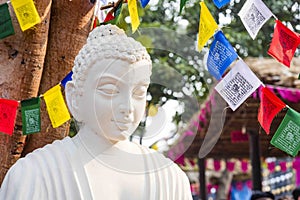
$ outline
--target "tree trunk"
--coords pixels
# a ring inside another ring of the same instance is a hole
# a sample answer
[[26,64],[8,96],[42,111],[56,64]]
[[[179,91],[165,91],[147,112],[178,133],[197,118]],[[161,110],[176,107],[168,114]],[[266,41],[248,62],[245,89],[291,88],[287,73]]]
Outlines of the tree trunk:
[[[26,99],[37,96],[41,78],[46,51],[49,25],[51,1],[52,0],[36,1],[35,4],[42,21],[32,29],[22,32],[18,23],[14,12],[10,3],[9,5],[10,13],[15,31],[15,35],[10,36],[4,39],[0,40],[0,65],[1,69],[0,78],[0,97],[2,98],[20,101]],[[12,137],[11,137],[0,132],[0,181],[1,183],[7,171],[17,160],[20,156],[23,149],[24,143],[26,136],[22,136],[22,124],[20,111],[19,113],[18,111],[15,129]],[[0,0],[1,5],[2,4],[8,1]]]
[[[87,36],[91,29],[94,5],[87,0],[79,0],[75,1],[53,1],[51,11],[51,22],[49,32],[49,38],[43,73],[39,93],[42,94],[57,84],[71,71],[75,57],[83,45],[85,44]],[[41,107],[42,129],[41,133],[30,135],[28,138],[22,154],[25,155],[35,149],[50,143],[57,139],[62,139],[68,135],[68,122],[56,129],[52,128],[45,106],[44,101],[41,101]]]

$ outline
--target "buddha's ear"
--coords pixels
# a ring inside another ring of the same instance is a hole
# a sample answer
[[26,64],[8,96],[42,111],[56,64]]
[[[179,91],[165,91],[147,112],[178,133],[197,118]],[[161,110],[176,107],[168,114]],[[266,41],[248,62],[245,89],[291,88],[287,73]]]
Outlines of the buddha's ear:
[[66,83],[65,90],[66,99],[69,110],[74,118],[78,121],[80,122],[81,120],[79,113],[80,113],[79,111],[78,98],[79,98],[76,92],[74,82],[70,81]]

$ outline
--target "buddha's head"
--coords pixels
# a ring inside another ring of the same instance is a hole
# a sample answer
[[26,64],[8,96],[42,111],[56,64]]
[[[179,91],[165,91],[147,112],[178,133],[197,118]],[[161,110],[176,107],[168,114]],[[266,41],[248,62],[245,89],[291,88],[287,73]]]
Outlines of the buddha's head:
[[134,131],[137,127],[143,116],[146,102],[147,89],[149,85],[152,65],[150,57],[145,48],[141,44],[125,34],[124,31],[113,25],[104,25],[94,29],[89,35],[86,43],[80,51],[76,58],[74,63],[72,81],[68,82],[66,86],[66,96],[69,109],[76,121],[80,122],[82,128],[84,126],[99,135],[103,136],[111,142],[116,142],[128,138]]

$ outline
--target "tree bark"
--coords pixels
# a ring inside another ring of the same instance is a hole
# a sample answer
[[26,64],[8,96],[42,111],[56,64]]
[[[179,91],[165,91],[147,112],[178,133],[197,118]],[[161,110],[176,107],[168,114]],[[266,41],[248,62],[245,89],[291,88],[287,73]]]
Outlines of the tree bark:
[[[51,11],[51,21],[49,33],[49,39],[41,84],[39,89],[39,93],[42,94],[57,84],[71,71],[75,57],[81,48],[85,43],[89,32],[91,30],[94,6],[89,0],[81,0],[73,1],[53,1]],[[22,155],[25,155],[35,149],[50,143],[57,139],[62,139],[68,135],[69,126],[68,122],[56,129],[52,128],[45,106],[44,101],[41,101],[42,129],[41,133],[30,135],[27,139]]]
[[[37,96],[41,78],[46,51],[49,25],[51,0],[44,0],[35,2],[36,7],[41,18],[41,23],[30,29],[22,32],[18,23],[14,12],[10,3],[9,5],[10,13],[12,18],[15,34],[4,39],[0,40],[0,64],[1,68],[0,79],[0,97],[2,98],[21,101],[22,100]],[[22,124],[20,110],[20,108],[17,116],[15,129],[12,137],[11,137],[0,132],[0,181],[1,183],[7,171],[17,160],[20,156],[23,149],[26,136],[22,136]],[[0,0],[1,4],[6,3],[8,1]]]

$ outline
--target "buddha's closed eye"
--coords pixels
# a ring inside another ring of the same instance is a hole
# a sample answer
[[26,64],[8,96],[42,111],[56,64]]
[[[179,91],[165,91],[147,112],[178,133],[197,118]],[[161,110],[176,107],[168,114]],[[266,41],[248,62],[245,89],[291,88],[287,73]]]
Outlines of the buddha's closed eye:
[[117,86],[113,84],[103,84],[105,85],[101,85],[97,87],[97,91],[98,91],[103,94],[108,96],[112,96],[118,94],[120,92]]

